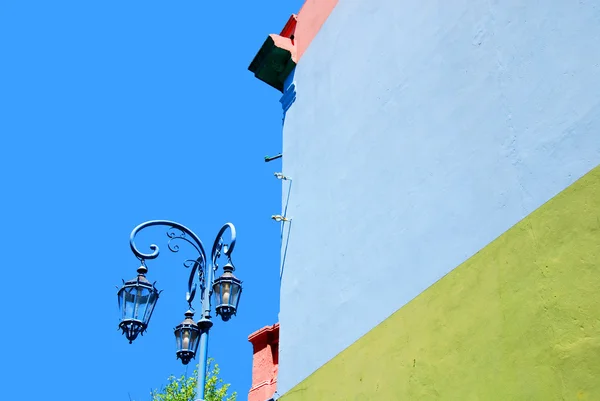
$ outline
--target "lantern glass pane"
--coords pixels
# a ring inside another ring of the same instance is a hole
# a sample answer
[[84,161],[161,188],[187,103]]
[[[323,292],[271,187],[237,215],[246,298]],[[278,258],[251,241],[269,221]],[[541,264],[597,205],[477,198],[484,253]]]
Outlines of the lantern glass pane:
[[197,330],[193,330],[191,331],[190,342],[190,350],[194,351],[195,353],[198,343],[199,332]]
[[222,297],[221,290],[221,283],[218,282],[214,285],[213,290],[213,291],[215,298],[214,302],[217,306],[221,304]]
[[182,345],[181,350],[190,350],[191,330],[188,328],[184,328],[181,335],[182,339]]
[[176,342],[176,346],[177,350],[181,350],[182,346],[182,344],[181,329],[177,329],[175,332]]
[[230,301],[231,297],[231,283],[229,282],[222,282],[221,285],[222,291],[221,289],[222,296],[222,300],[221,304],[228,305]]
[[124,287],[121,293],[122,306],[121,304],[122,312],[122,319],[133,319],[135,309],[136,299],[136,293],[133,287]]
[[122,289],[119,295],[119,305],[122,311],[122,319],[131,319],[140,321],[147,323],[150,318],[158,297],[158,293],[150,288],[139,286],[131,286]]
[[178,328],[175,332],[177,351],[190,351],[195,352],[197,347],[199,335],[199,331],[192,327],[187,327],[183,326],[185,327]]
[[143,322],[147,323],[149,321],[158,298],[158,293],[152,289],[145,289],[145,295],[143,295],[142,303],[143,301],[145,305],[143,311],[143,315],[140,315]]
[[126,292],[124,288],[121,288],[118,294],[118,299],[119,309],[121,312],[121,318],[123,318],[125,314],[125,292]]
[[230,306],[236,307],[237,309],[237,305],[239,297],[240,288],[239,284],[235,283],[232,283],[231,288]]
[[148,298],[148,294],[149,290],[144,288],[138,287],[136,288],[132,288],[132,294],[135,293],[135,302],[133,306],[133,314],[131,315],[133,319],[143,321],[143,317],[144,317],[147,305]]

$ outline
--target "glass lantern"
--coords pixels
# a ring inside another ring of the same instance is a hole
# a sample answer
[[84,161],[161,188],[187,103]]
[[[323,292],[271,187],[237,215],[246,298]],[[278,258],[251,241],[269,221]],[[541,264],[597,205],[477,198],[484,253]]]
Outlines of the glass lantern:
[[200,330],[198,326],[193,319],[194,313],[189,309],[185,314],[185,318],[182,323],[177,326],[174,330],[174,332],[176,339],[177,349],[176,353],[179,360],[180,358],[184,365],[187,365],[195,356],[199,342]]
[[223,275],[215,280],[213,286],[213,293],[215,297],[216,310],[216,314],[221,316],[223,321],[228,321],[232,315],[235,315],[237,310],[240,296],[242,290],[241,281],[233,275],[234,267],[228,262],[223,268],[224,272]]
[[121,311],[121,319],[119,326],[131,344],[136,339],[139,334],[143,334],[147,327],[160,293],[153,284],[148,281],[145,276],[147,269],[144,265],[137,269],[138,275],[135,279],[125,282],[123,286],[118,293],[118,297],[119,307]]

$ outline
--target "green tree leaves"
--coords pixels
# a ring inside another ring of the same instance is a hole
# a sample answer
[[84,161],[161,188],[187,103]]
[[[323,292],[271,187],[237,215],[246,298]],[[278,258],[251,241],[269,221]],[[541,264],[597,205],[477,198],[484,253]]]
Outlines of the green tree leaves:
[[[195,401],[197,382],[197,370],[195,370],[193,376],[186,378],[184,375],[179,378],[172,376],[168,377],[168,383],[161,391],[154,390],[152,393],[152,401]],[[222,379],[219,376],[220,370],[217,364],[211,359],[209,359],[205,387],[205,401],[236,401],[237,395],[235,392],[228,396],[229,384],[224,384]]]

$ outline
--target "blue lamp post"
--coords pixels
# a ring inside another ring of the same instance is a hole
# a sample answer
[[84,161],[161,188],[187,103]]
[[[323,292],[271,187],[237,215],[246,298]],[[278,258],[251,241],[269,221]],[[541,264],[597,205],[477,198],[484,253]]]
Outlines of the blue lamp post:
[[[233,275],[234,267],[230,259],[236,242],[236,233],[234,225],[228,222],[221,228],[213,244],[210,261],[207,259],[202,242],[196,234],[186,227],[178,223],[165,220],[155,220],[145,222],[134,228],[130,236],[130,245],[133,252],[142,264],[137,271],[137,277],[124,283],[118,293],[118,297],[121,316],[119,327],[130,343],[145,332],[160,294],[154,285],[150,283],[146,277],[147,270],[146,261],[157,258],[159,254],[159,247],[154,244],[150,245],[151,253],[141,253],[135,245],[135,236],[145,228],[153,226],[167,226],[168,248],[173,252],[179,252],[177,241],[188,242],[198,253],[197,259],[188,259],[183,262],[184,266],[191,269],[186,296],[189,308],[185,314],[185,318],[174,330],[177,347],[176,354],[185,366],[196,356],[198,347],[200,347],[197,396],[199,401],[204,401],[205,379],[207,365],[208,333],[213,324],[211,320],[211,295],[215,296],[216,314],[221,316],[223,321],[227,321],[236,314],[242,289],[241,281]],[[201,295],[201,310],[200,319],[195,323],[192,304],[199,284]],[[227,263],[222,267],[223,273],[221,277],[214,279],[215,273],[219,267],[217,263],[222,254],[227,257]],[[229,243],[224,242],[224,235],[229,228],[231,236]]]

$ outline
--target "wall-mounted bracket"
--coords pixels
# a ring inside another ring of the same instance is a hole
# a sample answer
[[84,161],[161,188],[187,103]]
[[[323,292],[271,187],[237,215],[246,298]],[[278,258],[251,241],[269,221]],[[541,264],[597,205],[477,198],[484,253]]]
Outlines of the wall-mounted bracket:
[[272,156],[265,156],[264,160],[266,161],[264,162],[268,162],[281,158],[282,156],[281,152],[280,154],[270,157]]
[[276,172],[274,175],[277,179],[284,180],[290,180],[291,182],[291,177],[288,177],[284,175],[281,173]]

